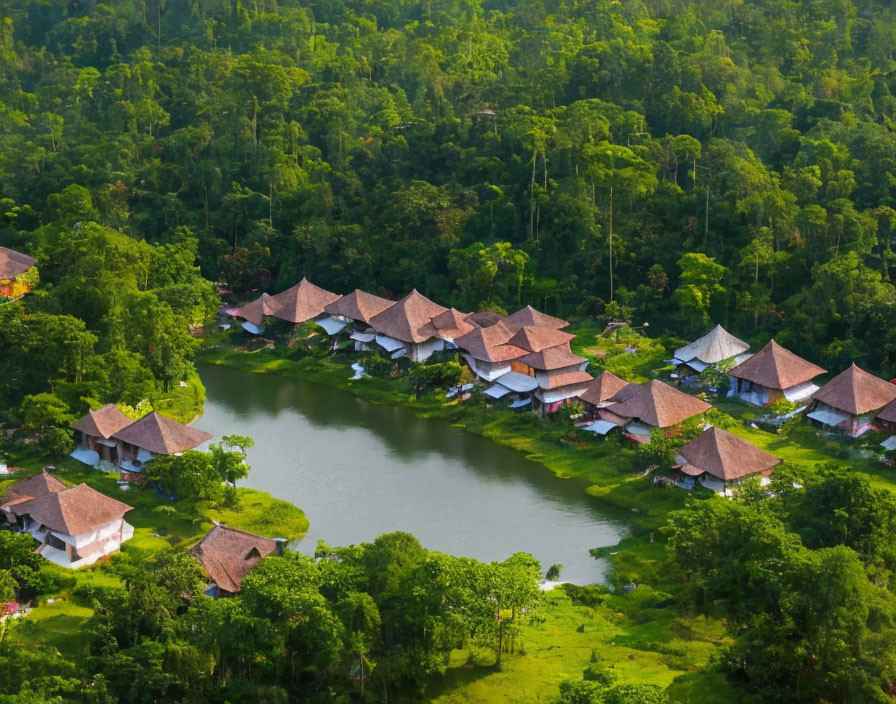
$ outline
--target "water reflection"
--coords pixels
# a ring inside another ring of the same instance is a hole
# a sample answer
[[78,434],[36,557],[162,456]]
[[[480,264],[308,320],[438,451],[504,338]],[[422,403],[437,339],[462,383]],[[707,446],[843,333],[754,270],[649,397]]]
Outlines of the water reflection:
[[240,433],[252,436],[257,441],[248,458],[254,469],[246,483],[302,506],[311,521],[311,530],[300,547],[310,553],[319,538],[336,545],[368,541],[385,532],[404,529],[415,534],[426,547],[485,560],[500,560],[517,551],[532,552],[546,567],[556,561],[564,564],[563,578],[580,583],[601,580],[605,566],[589,557],[588,548],[617,543],[627,529],[618,515],[612,516],[584,493],[582,483],[558,479],[520,453],[439,421],[420,418],[407,408],[372,405],[338,390],[281,376],[253,374],[206,364],[199,370],[208,391],[204,416],[197,425],[216,434]]

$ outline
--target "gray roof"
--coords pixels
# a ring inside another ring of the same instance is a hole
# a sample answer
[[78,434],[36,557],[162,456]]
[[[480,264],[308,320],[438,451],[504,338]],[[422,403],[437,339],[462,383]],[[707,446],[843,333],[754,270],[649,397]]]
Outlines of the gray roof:
[[717,325],[713,330],[697,340],[675,351],[674,356],[683,362],[688,362],[695,359],[708,364],[714,364],[724,360],[733,358],[749,350],[750,345],[727,332],[721,325]]

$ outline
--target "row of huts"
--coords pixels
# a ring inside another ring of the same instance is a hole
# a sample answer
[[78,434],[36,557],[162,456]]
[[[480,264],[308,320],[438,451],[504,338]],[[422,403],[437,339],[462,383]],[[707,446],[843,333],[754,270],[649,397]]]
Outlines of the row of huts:
[[[397,302],[357,290],[345,296],[328,292],[305,280],[274,297],[266,294],[244,306],[224,309],[249,332],[260,333],[268,316],[297,324],[313,321],[330,336],[345,336],[359,352],[374,349],[395,360],[403,356],[420,363],[442,349],[457,349],[475,376],[486,385],[485,396],[516,409],[531,408],[548,413],[573,404],[584,406],[585,416],[579,427],[603,435],[618,431],[636,443],[650,443],[652,428],[672,428],[692,418],[701,418],[712,405],[657,379],[645,385],[631,384],[606,371],[594,378],[587,370],[589,361],[571,351],[567,322],[527,306],[505,317],[491,312],[467,313],[438,305],[415,290]],[[728,395],[762,407],[783,399],[797,404],[816,425],[855,437],[873,428],[896,432],[896,386],[853,365],[821,388],[814,382],[827,371],[771,341],[754,355],[748,343],[733,336],[719,325],[702,337],[674,352],[672,379],[687,382],[714,366],[729,376]],[[755,474],[767,474],[778,460],[745,441],[720,429],[707,427],[706,432],[681,450],[678,468],[683,475],[717,489]],[[896,448],[896,436],[887,442]]]

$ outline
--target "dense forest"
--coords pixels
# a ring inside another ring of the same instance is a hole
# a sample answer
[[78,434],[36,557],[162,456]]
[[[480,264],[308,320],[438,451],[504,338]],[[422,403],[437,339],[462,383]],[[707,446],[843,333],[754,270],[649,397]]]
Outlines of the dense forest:
[[775,337],[833,370],[855,359],[867,367],[893,373],[891,316],[896,146],[892,123],[895,14],[889,2],[839,0],[722,2],[654,0],[420,2],[327,0],[322,2],[126,0],[122,2],[2,0],[0,32],[0,242],[38,255],[57,231],[91,219],[157,245],[195,238],[204,277],[230,283],[239,291],[286,288],[306,273],[325,288],[403,294],[414,286],[445,305],[507,309],[527,301],[564,315],[628,317],[690,336],[714,320],[755,341]]

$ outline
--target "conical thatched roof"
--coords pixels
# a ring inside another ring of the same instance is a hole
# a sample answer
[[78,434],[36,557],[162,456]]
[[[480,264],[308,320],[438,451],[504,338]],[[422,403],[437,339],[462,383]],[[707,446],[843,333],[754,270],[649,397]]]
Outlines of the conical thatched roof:
[[438,337],[452,341],[473,330],[475,326],[465,320],[470,314],[463,313],[454,308],[450,308],[432,319],[432,323],[436,330]]
[[674,357],[684,362],[695,360],[709,364],[714,364],[737,356],[749,350],[749,344],[735,337],[726,331],[721,325],[717,325],[713,330],[697,340],[675,351]]
[[626,400],[608,407],[611,412],[625,418],[636,418],[649,425],[656,427],[670,427],[692,417],[703,413],[712,408],[710,404],[680,391],[658,380],[653,380]]
[[78,486],[47,494],[16,506],[16,512],[20,515],[25,515],[55,531],[72,536],[76,536],[88,533],[123,517],[132,507],[98,492],[84,483]]
[[150,412],[130,425],[114,434],[115,438],[153,453],[161,455],[170,455],[192,449],[212,438],[212,434],[182,424],[162,416],[155,412]]
[[732,481],[770,469],[782,461],[745,440],[728,432],[715,427],[711,427],[679,449],[679,454],[686,459],[689,465],[726,481]]
[[808,381],[826,371],[785,349],[772,339],[763,349],[728,372],[731,376],[748,380],[767,388],[781,390],[790,388]]
[[37,264],[37,260],[29,256],[11,249],[0,246],[0,279],[13,279],[24,273]]
[[569,324],[567,321],[545,314],[527,305],[527,306],[519,310],[503,319],[504,323],[514,332],[518,331],[519,329],[527,326],[557,329],[566,328]]
[[89,412],[73,424],[73,428],[93,437],[110,438],[117,432],[134,422],[122,412],[113,404],[107,404],[99,409],[87,411]]
[[521,363],[538,370],[551,371],[573,366],[577,366],[588,360],[575,354],[571,350],[568,343],[546,348],[538,352],[532,352],[518,359]]
[[276,541],[222,525],[215,525],[191,552],[199,559],[209,576],[219,588],[231,593],[238,592],[244,578],[257,564],[260,560],[275,551]]
[[361,322],[368,323],[372,317],[392,306],[394,302],[357,289],[355,291],[325,306],[324,312]]
[[326,306],[340,299],[340,295],[322,289],[303,278],[298,284],[270,298],[269,303],[272,316],[295,324],[303,323],[323,314]]
[[472,313],[465,318],[467,322],[479,327],[483,327],[483,328],[492,326],[503,320],[503,316],[497,313],[490,311],[484,311],[480,312]]
[[436,330],[431,321],[435,317],[448,310],[433,302],[415,290],[381,313],[373,317],[369,322],[370,326],[378,333],[408,343],[421,343],[436,336]]
[[539,352],[549,348],[567,344],[576,337],[574,335],[551,328],[530,326],[525,326],[518,329],[508,342],[529,352]]
[[17,504],[52,493],[64,491],[67,487],[45,470],[39,474],[20,480],[7,487],[3,495],[2,506],[6,507],[13,504]]
[[228,311],[232,315],[243,319],[259,328],[263,327],[263,320],[265,316],[273,315],[274,306],[271,302],[272,298],[269,294],[263,293],[260,297],[248,303]]
[[861,369],[854,362],[849,368],[835,377],[814,394],[812,399],[853,415],[860,415],[884,408],[888,404],[896,398],[896,384],[892,384]]
[[461,349],[467,352],[476,359],[492,363],[509,361],[520,358],[526,354],[526,350],[506,343],[512,336],[511,331],[501,321],[489,327],[475,328],[469,332],[455,339],[454,343]]
[[638,386],[629,383],[608,371],[604,371],[594,379],[585,391],[578,396],[582,401],[596,406],[615,399],[622,400],[617,398],[618,393],[627,387],[632,386]]

